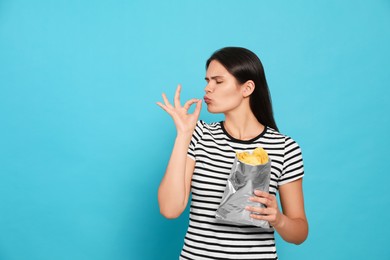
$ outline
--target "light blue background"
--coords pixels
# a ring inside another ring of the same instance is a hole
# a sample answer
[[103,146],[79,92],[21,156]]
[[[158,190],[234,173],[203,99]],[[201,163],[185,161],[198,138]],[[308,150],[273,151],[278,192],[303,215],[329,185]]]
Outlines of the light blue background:
[[[304,186],[306,209],[311,231],[306,242],[299,246],[288,244],[278,237],[277,243],[280,259],[390,259],[388,239],[390,230],[389,217],[389,154],[390,40],[390,4],[389,0],[308,1],[211,0],[157,1],[14,1],[1,0],[0,8],[0,259],[12,260],[153,259],[178,259],[187,223],[188,210],[177,220],[166,220],[158,213],[157,188],[165,170],[175,135],[173,121],[154,103],[161,100],[161,93],[166,92],[171,98],[178,83],[183,83],[183,99],[203,96],[205,60],[217,49],[230,45],[247,47],[259,55],[264,65],[273,100],[276,121],[282,133],[292,136],[302,147],[305,164]],[[208,122],[220,120],[221,116],[208,114],[204,105],[201,118]]]

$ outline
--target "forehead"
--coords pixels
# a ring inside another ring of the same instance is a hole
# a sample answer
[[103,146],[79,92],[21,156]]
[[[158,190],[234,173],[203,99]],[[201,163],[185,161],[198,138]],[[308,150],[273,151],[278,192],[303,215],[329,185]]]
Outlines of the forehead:
[[206,72],[206,77],[209,78],[219,76],[232,76],[221,63],[215,60],[212,60],[209,65]]

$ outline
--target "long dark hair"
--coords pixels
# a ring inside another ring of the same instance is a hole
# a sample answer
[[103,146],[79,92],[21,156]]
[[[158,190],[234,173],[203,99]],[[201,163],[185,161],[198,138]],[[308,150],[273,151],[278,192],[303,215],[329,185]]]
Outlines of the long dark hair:
[[233,75],[241,85],[251,79],[255,84],[255,88],[253,92],[250,96],[250,108],[259,122],[264,125],[279,131],[277,127],[274,119],[271,98],[265,75],[261,61],[254,53],[247,49],[239,47],[227,47],[220,49],[213,53],[206,63],[206,69],[208,68],[211,61],[215,60],[222,64],[226,68],[229,73]]

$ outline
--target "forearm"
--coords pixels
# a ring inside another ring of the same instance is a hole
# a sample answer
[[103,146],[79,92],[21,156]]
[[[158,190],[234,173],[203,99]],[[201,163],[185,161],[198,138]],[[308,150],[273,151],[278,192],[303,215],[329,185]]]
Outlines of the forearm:
[[160,185],[158,192],[158,198],[160,209],[161,214],[168,218],[173,218],[177,217],[182,213],[186,206],[188,198],[189,191],[186,190],[186,183],[185,176],[187,156],[187,152],[189,144],[191,140],[191,134],[179,134],[176,138],[170,159],[163,179]]
[[296,244],[300,244],[304,242],[306,240],[308,233],[308,224],[306,219],[298,218],[293,219],[281,213],[280,214],[280,219],[277,224],[275,224],[274,228],[283,239],[288,242]]

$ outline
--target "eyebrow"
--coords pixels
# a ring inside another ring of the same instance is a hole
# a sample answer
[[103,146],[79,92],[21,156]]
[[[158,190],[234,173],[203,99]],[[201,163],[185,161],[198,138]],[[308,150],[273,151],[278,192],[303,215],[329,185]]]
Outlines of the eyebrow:
[[[213,80],[219,79],[223,79],[223,76],[214,76],[210,78],[211,79],[215,79]],[[207,77],[205,77],[206,82],[208,79],[209,81],[209,78]]]

